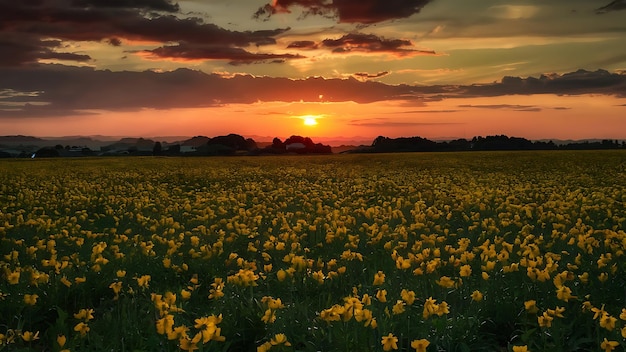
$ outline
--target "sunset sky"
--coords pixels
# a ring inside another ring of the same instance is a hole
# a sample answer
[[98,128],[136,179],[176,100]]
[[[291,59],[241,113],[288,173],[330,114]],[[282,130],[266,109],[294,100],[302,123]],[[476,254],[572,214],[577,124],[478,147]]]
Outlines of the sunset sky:
[[553,0],[549,1],[471,0],[179,0],[0,0],[0,135],[62,136],[79,135],[141,136],[214,136],[233,133],[249,136],[287,137],[295,134],[321,138],[361,138],[417,136],[428,138],[468,138],[498,134],[536,139],[574,139],[597,138],[626,139],[626,0]]

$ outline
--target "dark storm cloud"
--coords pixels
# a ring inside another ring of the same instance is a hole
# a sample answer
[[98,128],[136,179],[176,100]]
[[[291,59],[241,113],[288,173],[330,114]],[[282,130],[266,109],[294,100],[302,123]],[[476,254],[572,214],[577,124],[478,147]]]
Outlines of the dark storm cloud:
[[604,6],[597,9],[596,8],[596,13],[601,14],[609,12],[617,11],[626,9],[626,1],[624,0],[615,0],[610,3]]
[[424,55],[436,55],[435,51],[417,50],[410,47],[414,45],[410,40],[400,39],[387,39],[373,34],[353,33],[349,33],[337,39],[325,39],[318,43],[311,41],[295,41],[290,43],[286,48],[295,48],[303,50],[310,49],[327,49],[339,54],[356,52],[363,53],[387,53],[399,56]]
[[[563,75],[544,75],[539,78],[506,77],[500,82],[491,84],[459,86],[445,85],[430,86],[390,85],[374,81],[360,81],[354,78],[344,79],[326,79],[319,77],[304,79],[294,79],[238,75],[230,78],[186,69],[160,73],[150,71],[138,72],[115,72],[59,65],[42,65],[27,67],[0,67],[0,92],[5,92],[0,98],[0,116],[9,117],[77,114],[85,110],[104,110],[111,111],[134,110],[144,108],[165,109],[214,106],[235,103],[253,103],[262,101],[303,102],[318,102],[322,94],[325,102],[353,101],[357,103],[368,103],[393,100],[423,103],[451,98],[485,97],[511,95],[552,94],[566,95],[599,94],[626,97],[626,75],[599,70],[593,72],[581,70]],[[535,111],[538,107],[527,105],[466,105],[471,108],[514,109],[525,111]]]
[[257,18],[268,18],[274,14],[291,12],[291,8],[298,7],[303,8],[303,16],[312,15],[319,15],[337,18],[339,22],[369,24],[389,20],[409,17],[418,12],[432,0],[334,0],[330,1],[326,0],[275,0],[272,4],[268,4],[258,9],[254,16]]
[[[62,40],[81,41],[105,41],[115,46],[121,45],[123,39],[169,43],[204,45],[208,45],[224,53],[231,52],[236,56],[223,60],[237,61],[241,56],[240,51],[233,48],[242,48],[250,45],[263,46],[277,43],[275,37],[289,30],[288,28],[270,30],[248,31],[231,31],[210,23],[204,23],[200,18],[181,18],[171,13],[179,7],[163,0],[78,0],[71,2],[60,0],[22,1],[0,0],[0,38],[10,38],[11,42],[26,43],[23,47],[17,46],[10,52],[15,59],[1,59],[0,64],[15,65],[35,62],[39,59],[52,58],[76,61],[85,61],[85,56],[78,53],[64,53],[55,57],[54,53],[63,52]],[[58,39],[55,46],[48,46],[47,38]],[[2,42],[7,46],[7,39]],[[283,59],[292,57],[284,55]]]
[[180,44],[160,47],[152,50],[143,51],[154,57],[189,60],[230,60],[230,64],[236,65],[241,64],[247,64],[265,62],[280,62],[286,59],[302,58],[302,56],[289,54],[253,53],[247,51],[236,47],[214,46],[210,45],[197,45],[185,43]]

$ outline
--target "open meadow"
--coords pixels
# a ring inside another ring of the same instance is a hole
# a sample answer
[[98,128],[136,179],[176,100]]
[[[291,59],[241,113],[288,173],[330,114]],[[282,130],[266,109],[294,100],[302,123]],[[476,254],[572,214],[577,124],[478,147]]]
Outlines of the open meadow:
[[626,340],[626,154],[622,151],[491,152],[210,158],[98,158],[0,161],[0,351],[548,351],[624,351]]

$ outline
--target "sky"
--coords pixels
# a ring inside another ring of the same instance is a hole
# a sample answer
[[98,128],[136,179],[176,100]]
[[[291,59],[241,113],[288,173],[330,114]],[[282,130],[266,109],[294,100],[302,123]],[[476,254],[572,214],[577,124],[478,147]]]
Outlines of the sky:
[[377,136],[446,139],[503,134],[531,139],[626,139],[626,0],[559,0],[541,1],[487,0],[140,0],[0,0],[0,135],[58,136],[93,135],[149,137],[160,136],[215,136],[233,133],[249,136],[285,138],[294,135],[324,138],[371,139]]

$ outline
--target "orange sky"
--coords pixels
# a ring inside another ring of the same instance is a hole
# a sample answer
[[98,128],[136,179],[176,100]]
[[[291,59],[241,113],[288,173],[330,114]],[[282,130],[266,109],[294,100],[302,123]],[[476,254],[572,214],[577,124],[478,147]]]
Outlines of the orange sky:
[[[597,138],[626,139],[626,58],[620,48],[626,47],[626,25],[623,20],[624,8],[620,2],[597,4],[584,0],[547,3],[484,0],[452,3],[433,0],[399,0],[391,6],[383,0],[316,1],[279,0],[271,2],[249,0],[200,2],[159,0],[103,2],[88,0],[73,4],[50,0],[30,4],[0,0],[3,5],[0,53],[0,73],[0,135],[64,136],[75,135],[102,135],[148,137],[241,134],[245,136],[286,137],[296,134],[322,138],[372,139],[380,135],[391,137],[462,138],[499,134],[536,139],[576,139]],[[316,119],[317,125],[304,125],[305,114]]]

